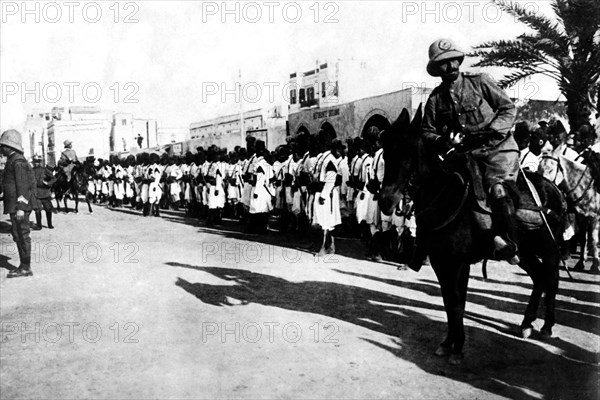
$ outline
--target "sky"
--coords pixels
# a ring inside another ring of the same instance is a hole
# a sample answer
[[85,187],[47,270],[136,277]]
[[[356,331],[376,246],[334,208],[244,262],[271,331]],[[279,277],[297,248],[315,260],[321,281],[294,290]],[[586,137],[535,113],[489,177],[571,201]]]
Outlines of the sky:
[[[154,1],[41,2],[1,1],[2,21],[0,28],[0,79],[2,86],[0,109],[0,129],[22,128],[28,111],[60,106],[95,106],[108,110],[133,113],[135,117],[157,119],[160,127],[188,127],[190,123],[267,105],[285,104],[284,89],[290,73],[314,68],[316,62],[354,59],[367,62],[376,72],[368,82],[356,82],[357,85],[369,85],[375,93],[386,93],[416,84],[433,87],[439,82],[426,74],[429,45],[438,38],[450,38],[465,52],[483,41],[513,38],[526,30],[525,26],[487,1],[327,1],[268,2]],[[560,94],[552,80],[536,78],[508,90],[512,96],[556,100]],[[533,10],[552,15],[548,0],[520,2]],[[244,95],[240,98],[233,94],[240,72]],[[505,73],[502,69],[487,69],[496,79]],[[471,61],[467,59],[463,66],[467,70]]]

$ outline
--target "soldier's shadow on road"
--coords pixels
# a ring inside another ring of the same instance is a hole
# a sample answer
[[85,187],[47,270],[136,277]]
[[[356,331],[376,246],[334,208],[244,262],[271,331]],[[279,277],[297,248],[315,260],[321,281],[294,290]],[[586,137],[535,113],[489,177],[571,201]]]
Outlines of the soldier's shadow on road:
[[7,261],[11,259],[10,258],[2,254],[0,254],[0,268],[6,269],[10,271],[18,269],[14,266]]
[[[566,342],[557,343],[565,354],[586,361],[576,361],[566,357],[560,357],[544,348],[534,341],[528,341],[495,331],[468,326],[466,330],[468,339],[467,358],[461,367],[451,367],[445,361],[432,355],[432,351],[446,331],[446,321],[428,316],[433,309],[437,314],[444,309],[441,304],[434,304],[364,288],[332,282],[315,281],[291,282],[281,278],[240,269],[196,266],[171,262],[168,266],[192,269],[208,273],[227,282],[224,286],[198,282],[194,283],[178,278],[175,284],[207,305],[233,307],[252,303],[310,314],[319,314],[391,336],[393,343],[361,338],[370,343],[416,365],[428,373],[442,376],[468,384],[485,391],[510,398],[535,399],[539,393],[547,397],[564,398],[588,398],[596,392],[597,368],[592,362],[596,355]],[[418,283],[405,283],[412,290],[433,291],[432,285]],[[515,366],[519,368],[519,372],[514,371]],[[490,317],[480,316],[489,321]]]

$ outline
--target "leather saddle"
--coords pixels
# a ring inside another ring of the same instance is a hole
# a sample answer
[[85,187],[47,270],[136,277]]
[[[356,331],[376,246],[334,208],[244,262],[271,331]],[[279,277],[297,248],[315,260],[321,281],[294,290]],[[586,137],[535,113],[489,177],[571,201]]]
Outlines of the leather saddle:
[[[517,177],[516,184],[509,185],[509,192],[515,208],[515,217],[519,228],[526,230],[534,230],[539,228],[545,223],[540,212],[548,212],[547,208],[543,207],[544,202],[543,193],[538,191],[535,184],[539,179],[538,174],[531,172],[525,172],[520,168]],[[463,178],[471,183],[469,196],[472,200],[472,209],[476,219],[482,228],[487,229],[491,229],[491,216],[492,212],[487,194],[483,186],[483,177],[480,169],[476,161],[472,158],[468,156],[467,161],[468,176]],[[543,205],[540,208],[537,204]]]

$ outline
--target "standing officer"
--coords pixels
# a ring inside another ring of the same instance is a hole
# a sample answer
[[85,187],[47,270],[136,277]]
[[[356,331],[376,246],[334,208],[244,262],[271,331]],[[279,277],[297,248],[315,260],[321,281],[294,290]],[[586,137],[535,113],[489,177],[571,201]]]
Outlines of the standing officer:
[[516,116],[516,109],[514,104],[506,93],[487,74],[460,73],[459,68],[464,59],[464,53],[458,50],[452,41],[445,39],[439,39],[430,46],[427,72],[432,76],[442,77],[442,83],[433,90],[426,104],[423,122],[423,133],[426,143],[432,144],[441,155],[448,155],[455,145],[459,145],[476,160],[482,171],[484,187],[490,198],[496,235],[494,239],[494,256],[515,265],[519,262],[516,241],[516,224],[514,220],[514,207],[508,193],[507,184],[516,182],[519,165],[519,153],[517,144],[510,132]]
[[[45,210],[48,228],[53,230],[52,217],[53,207],[51,201],[51,193],[50,189],[56,181],[56,179],[50,170],[42,165],[42,157],[36,154],[33,158],[33,163],[34,165],[33,170],[36,181],[36,195],[40,203],[41,207]],[[41,225],[42,217],[41,210],[35,210],[37,229],[42,230],[42,223]]]
[[39,204],[35,194],[36,186],[35,178],[31,167],[23,155],[21,135],[17,130],[7,130],[0,137],[0,153],[7,157],[3,180],[4,204],[4,213],[9,214],[12,227],[12,235],[18,250],[20,262],[19,267],[8,274],[7,278],[23,277],[32,276],[31,265],[31,244],[29,218],[32,210],[39,210]]

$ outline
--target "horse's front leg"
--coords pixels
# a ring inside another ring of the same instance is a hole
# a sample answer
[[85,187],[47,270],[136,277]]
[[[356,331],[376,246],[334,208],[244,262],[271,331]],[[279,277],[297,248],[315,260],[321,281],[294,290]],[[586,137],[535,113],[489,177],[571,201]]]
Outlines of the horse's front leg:
[[533,331],[533,322],[537,319],[537,315],[542,294],[544,290],[543,277],[542,273],[544,267],[535,254],[531,253],[532,252],[521,251],[521,260],[520,267],[525,270],[532,280],[533,284],[533,288],[525,311],[523,320],[520,327],[520,334],[522,338],[529,338]]
[[449,356],[449,363],[453,365],[459,365],[464,357],[463,353],[463,349],[465,341],[464,324],[464,317],[469,276],[470,272],[470,264],[456,261],[452,262],[443,261],[443,256],[438,259],[433,255],[431,262],[440,284],[443,300],[448,322],[448,331],[446,339],[442,342],[434,354],[440,356]]
[[93,211],[91,206],[91,202],[92,196],[90,192],[87,192],[86,195],[86,202],[88,206],[88,211],[89,209],[90,214],[93,214]]
[[67,204],[67,195],[66,192],[63,198],[63,200],[65,208],[65,213],[68,213],[69,211]]
[[556,297],[559,285],[559,254],[552,254],[542,258],[545,287],[545,309],[544,324],[541,329],[542,339],[548,339],[552,337],[552,329],[555,323],[555,317]]
[[79,194],[80,193],[74,193],[75,209],[75,213],[78,213]]

